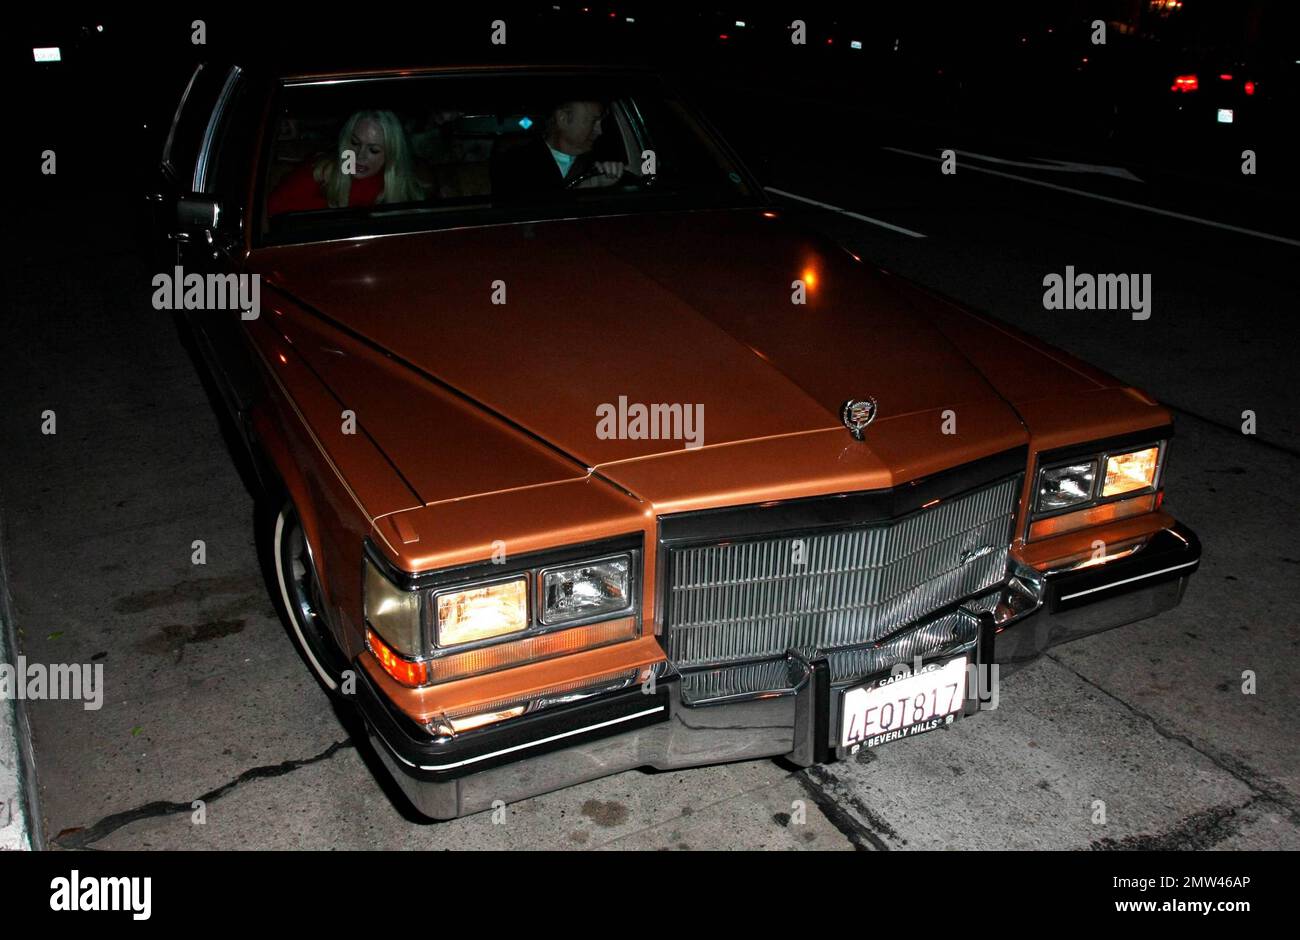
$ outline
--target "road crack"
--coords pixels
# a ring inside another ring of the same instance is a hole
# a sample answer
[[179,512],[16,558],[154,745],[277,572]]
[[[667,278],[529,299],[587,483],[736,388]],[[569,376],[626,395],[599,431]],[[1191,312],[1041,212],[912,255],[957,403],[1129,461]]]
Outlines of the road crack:
[[795,778],[811,797],[830,823],[845,836],[857,851],[889,851],[890,847],[881,836],[884,835],[897,840],[897,833],[853,795],[846,795],[847,800],[871,825],[865,825],[852,814],[830,793],[829,788],[845,789],[839,779],[824,766],[813,765],[796,774]]
[[1141,834],[1114,839],[1108,837],[1093,841],[1089,847],[1094,850],[1111,851],[1180,851],[1210,849],[1240,832],[1241,821],[1238,814],[1265,800],[1264,796],[1256,795],[1241,806],[1217,806],[1185,817],[1167,831],[1155,834]]
[[49,843],[53,846],[65,849],[83,849],[123,827],[141,820],[193,812],[195,800],[208,804],[221,798],[240,785],[254,780],[278,777],[328,759],[340,750],[354,746],[350,740],[335,741],[320,753],[307,758],[283,761],[277,764],[258,766],[245,771],[232,780],[187,802],[154,801],[132,809],[107,816],[90,826],[63,830]]

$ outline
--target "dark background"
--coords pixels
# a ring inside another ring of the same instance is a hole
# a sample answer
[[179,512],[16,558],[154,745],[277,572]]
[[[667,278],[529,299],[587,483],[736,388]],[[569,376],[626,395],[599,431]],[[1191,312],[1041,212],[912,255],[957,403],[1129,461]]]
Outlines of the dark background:
[[[234,56],[282,65],[528,61],[649,64],[678,76],[761,173],[799,143],[809,125],[836,125],[838,147],[870,147],[897,125],[938,129],[957,147],[991,141],[1031,143],[1064,159],[1117,161],[1191,184],[1219,181],[1256,190],[1295,192],[1294,176],[1277,165],[1243,180],[1239,167],[1242,148],[1268,149],[1290,137],[1300,105],[1300,5],[1288,2],[1191,0],[1169,10],[1150,0],[976,4],[938,2],[893,4],[741,3],[705,8],[667,3],[500,3],[458,12],[448,3],[405,8],[391,16],[315,16],[307,6],[109,8],[37,17],[8,27],[3,51],[6,85],[18,93],[22,147],[7,146],[4,158],[19,173],[49,147],[58,153],[59,174],[16,189],[25,200],[67,193],[141,192],[148,186],[175,103],[196,60]],[[1175,75],[1198,74],[1199,92],[1181,95],[1170,91]],[[60,46],[62,62],[35,63],[30,50],[36,46]],[[1204,116],[1225,103],[1237,111],[1233,125],[1218,125]],[[807,46],[791,45],[788,26],[796,17],[807,23]],[[490,44],[490,22],[507,20],[507,45]],[[197,18],[207,23],[207,45],[192,45],[190,23]],[[1107,43],[1093,45],[1091,22],[1107,22]]]

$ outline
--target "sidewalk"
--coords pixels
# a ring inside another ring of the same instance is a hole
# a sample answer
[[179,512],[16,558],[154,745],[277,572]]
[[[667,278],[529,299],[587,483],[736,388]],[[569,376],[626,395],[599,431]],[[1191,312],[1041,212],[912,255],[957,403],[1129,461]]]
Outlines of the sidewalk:
[[[25,717],[19,713],[20,702],[0,697],[0,851],[32,849],[30,817],[35,800],[34,771],[29,732]],[[3,521],[0,517],[0,664],[12,664],[17,661],[15,629],[9,599],[3,539]]]

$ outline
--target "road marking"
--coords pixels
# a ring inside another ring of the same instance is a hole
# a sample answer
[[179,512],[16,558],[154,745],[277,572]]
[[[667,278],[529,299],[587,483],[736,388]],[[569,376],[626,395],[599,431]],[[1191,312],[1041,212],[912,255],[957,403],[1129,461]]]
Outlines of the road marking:
[[1012,166],[1063,172],[1086,173],[1105,175],[1136,182],[1143,182],[1140,178],[1125,168],[1106,165],[1081,163],[1050,158],[1035,158],[1036,162],[1012,160],[963,150],[956,150],[955,153],[989,162]]
[[[1159,208],[1083,190],[981,167],[967,165],[965,169],[1024,182],[1039,186],[1082,196],[1182,220],[1205,225],[1294,246],[1300,248],[1300,241],[1268,233]],[[882,147],[883,150],[939,162],[939,157],[894,147]]]
[[916,238],[926,238],[924,234],[830,204],[772,187],[763,187],[769,192],[843,214],[853,218],[873,224]]

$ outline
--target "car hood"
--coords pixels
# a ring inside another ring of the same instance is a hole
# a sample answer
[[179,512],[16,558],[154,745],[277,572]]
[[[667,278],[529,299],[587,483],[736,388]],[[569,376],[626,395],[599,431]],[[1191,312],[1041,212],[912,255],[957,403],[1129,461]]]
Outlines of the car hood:
[[[883,274],[766,212],[736,210],[496,226],[267,249],[255,253],[254,266],[274,285],[334,321],[590,466],[603,467],[680,451],[836,429],[847,438],[839,414],[845,399],[875,397],[881,420],[979,405],[979,411],[1000,410],[1018,428],[1017,416],[975,366]],[[662,418],[659,427],[637,426],[638,404]],[[795,280],[804,282],[806,303],[793,303]],[[396,408],[392,421],[408,421]]]

